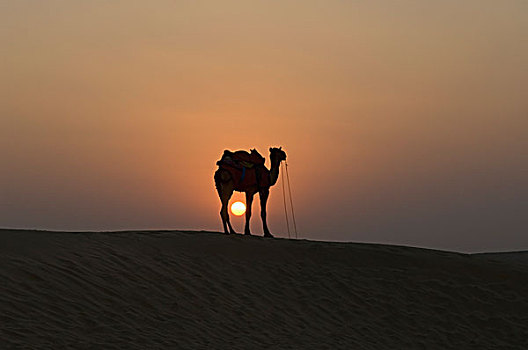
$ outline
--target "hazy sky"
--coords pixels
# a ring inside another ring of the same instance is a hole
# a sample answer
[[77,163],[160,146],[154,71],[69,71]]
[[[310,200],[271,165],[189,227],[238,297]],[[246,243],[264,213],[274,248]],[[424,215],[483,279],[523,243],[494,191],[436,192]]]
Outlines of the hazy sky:
[[[380,1],[247,1],[144,1],[0,0],[0,227],[73,230],[166,229],[221,230],[220,207],[212,176],[223,150],[256,148],[268,158],[268,147],[281,145],[287,151],[297,222],[301,237],[310,239],[392,243],[464,251],[528,249],[528,0]],[[286,235],[280,183],[271,190],[268,212],[270,230],[278,236]],[[257,200],[252,225],[255,233],[262,233]],[[231,218],[238,232],[243,230],[243,218]]]

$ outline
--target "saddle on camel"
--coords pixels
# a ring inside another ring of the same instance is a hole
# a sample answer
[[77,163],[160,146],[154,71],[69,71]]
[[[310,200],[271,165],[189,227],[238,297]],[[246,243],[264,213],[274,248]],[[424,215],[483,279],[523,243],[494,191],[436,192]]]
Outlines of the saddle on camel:
[[216,163],[219,167],[228,171],[229,172],[234,183],[234,189],[238,191],[243,191],[250,186],[255,186],[258,188],[270,186],[269,172],[264,165],[265,160],[256,149],[251,149],[251,153],[244,151],[240,151],[232,152],[228,150],[225,150],[220,160]]

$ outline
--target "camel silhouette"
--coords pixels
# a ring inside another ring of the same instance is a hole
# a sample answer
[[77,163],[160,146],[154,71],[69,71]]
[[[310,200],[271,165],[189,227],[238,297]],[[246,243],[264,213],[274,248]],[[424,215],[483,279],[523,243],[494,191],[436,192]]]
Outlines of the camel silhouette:
[[264,237],[273,237],[268,228],[267,223],[267,213],[266,208],[270,187],[276,184],[279,176],[280,163],[286,160],[286,153],[280,148],[269,148],[270,156],[271,166],[269,171],[264,165],[264,159],[256,150],[252,150],[250,154],[245,151],[230,152],[226,150],[221,160],[217,162],[219,169],[215,172],[214,177],[215,185],[219,195],[222,205],[220,213],[225,234],[236,233],[231,225],[228,210],[228,203],[234,191],[245,192],[246,200],[246,218],[244,234],[251,235],[249,224],[252,212],[252,204],[254,195],[258,192],[260,198],[261,216],[263,227]]

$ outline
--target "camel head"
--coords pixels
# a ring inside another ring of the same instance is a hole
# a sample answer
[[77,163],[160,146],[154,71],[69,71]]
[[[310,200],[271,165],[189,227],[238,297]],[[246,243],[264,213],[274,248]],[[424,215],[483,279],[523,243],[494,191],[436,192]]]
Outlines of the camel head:
[[282,149],[282,147],[278,147],[280,148],[271,148],[269,149],[270,153],[270,159],[275,159],[279,162],[287,160],[286,159],[286,154]]

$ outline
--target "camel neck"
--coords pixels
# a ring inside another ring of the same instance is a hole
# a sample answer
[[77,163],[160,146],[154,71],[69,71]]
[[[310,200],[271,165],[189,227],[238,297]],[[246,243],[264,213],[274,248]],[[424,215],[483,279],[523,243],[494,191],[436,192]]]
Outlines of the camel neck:
[[272,186],[276,184],[278,180],[279,175],[280,161],[276,160],[277,159],[273,159],[271,160],[270,175],[270,186]]

